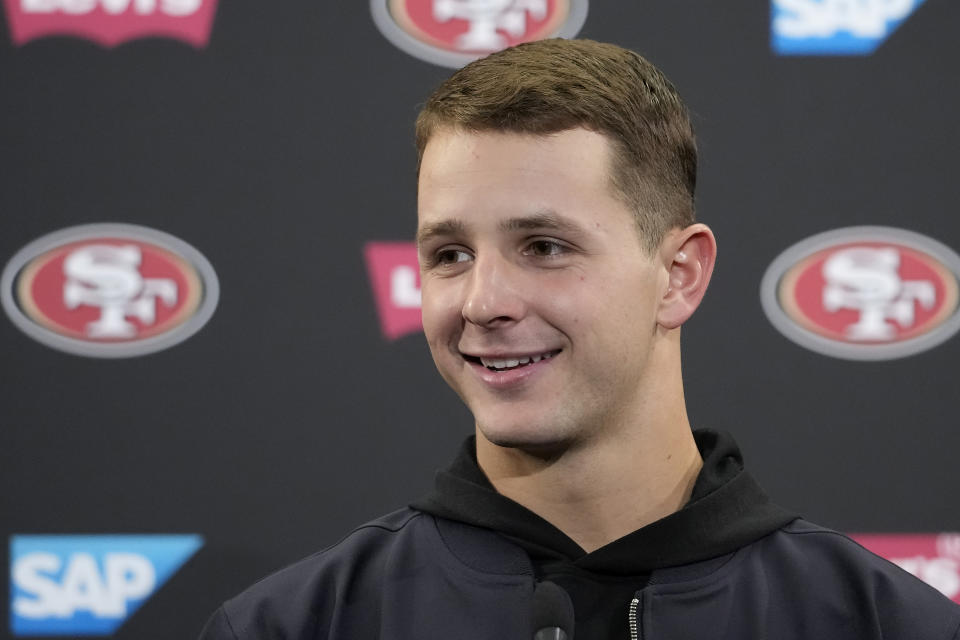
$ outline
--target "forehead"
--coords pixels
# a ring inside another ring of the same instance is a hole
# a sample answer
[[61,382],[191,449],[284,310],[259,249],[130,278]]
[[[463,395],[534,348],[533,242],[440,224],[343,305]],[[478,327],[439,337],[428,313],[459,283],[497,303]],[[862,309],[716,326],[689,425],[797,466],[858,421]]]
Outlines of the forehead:
[[498,132],[472,132],[441,130],[432,136],[424,151],[418,184],[418,217],[421,226],[451,217],[468,219],[480,214],[514,217],[540,211],[554,211],[569,215],[584,216],[598,208],[615,204],[609,172],[611,153],[609,140],[601,134],[580,128],[547,135],[538,135]]

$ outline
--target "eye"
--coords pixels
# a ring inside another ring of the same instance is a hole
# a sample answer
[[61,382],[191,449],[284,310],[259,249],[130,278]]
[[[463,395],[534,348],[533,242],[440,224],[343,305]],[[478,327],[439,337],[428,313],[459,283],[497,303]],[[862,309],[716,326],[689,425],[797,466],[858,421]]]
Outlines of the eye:
[[569,247],[555,240],[547,239],[536,239],[529,243],[523,253],[527,255],[538,257],[548,257],[560,255],[566,252]]
[[467,252],[461,249],[451,248],[443,249],[436,253],[433,262],[437,265],[453,265],[451,264],[466,262],[472,259],[472,256]]

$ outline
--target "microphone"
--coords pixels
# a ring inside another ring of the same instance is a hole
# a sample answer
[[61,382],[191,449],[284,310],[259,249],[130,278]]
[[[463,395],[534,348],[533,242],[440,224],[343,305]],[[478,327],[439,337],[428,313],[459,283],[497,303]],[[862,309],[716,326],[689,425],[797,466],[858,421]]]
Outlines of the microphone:
[[556,584],[548,581],[541,581],[536,584],[533,596],[533,640],[573,640],[574,634],[574,613],[572,601],[566,591]]

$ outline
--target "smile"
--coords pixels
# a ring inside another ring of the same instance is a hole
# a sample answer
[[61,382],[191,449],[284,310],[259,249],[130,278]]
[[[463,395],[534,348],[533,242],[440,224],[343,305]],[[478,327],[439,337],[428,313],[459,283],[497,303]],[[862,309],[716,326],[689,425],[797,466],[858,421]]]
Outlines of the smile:
[[560,349],[532,355],[502,358],[485,357],[471,356],[464,354],[464,357],[469,361],[478,362],[491,371],[507,371],[531,365],[541,361],[549,359],[560,353]]

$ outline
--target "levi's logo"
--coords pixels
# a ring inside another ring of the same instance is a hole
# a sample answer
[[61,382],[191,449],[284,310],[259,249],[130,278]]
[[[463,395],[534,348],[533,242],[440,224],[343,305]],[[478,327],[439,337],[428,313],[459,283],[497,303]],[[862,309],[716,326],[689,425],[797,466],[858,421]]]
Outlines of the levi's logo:
[[422,330],[420,279],[416,245],[412,243],[394,242],[368,242],[364,248],[364,253],[380,320],[381,331],[387,339],[393,340]]
[[205,47],[209,40],[217,0],[3,0],[14,45],[22,45],[32,40],[48,36],[71,36],[88,39],[105,47],[111,47],[130,40],[147,37],[161,37],[177,39],[198,48]]
[[960,533],[942,533],[935,534],[851,534],[850,537],[869,550],[899,566],[941,592],[945,596],[960,604]]

